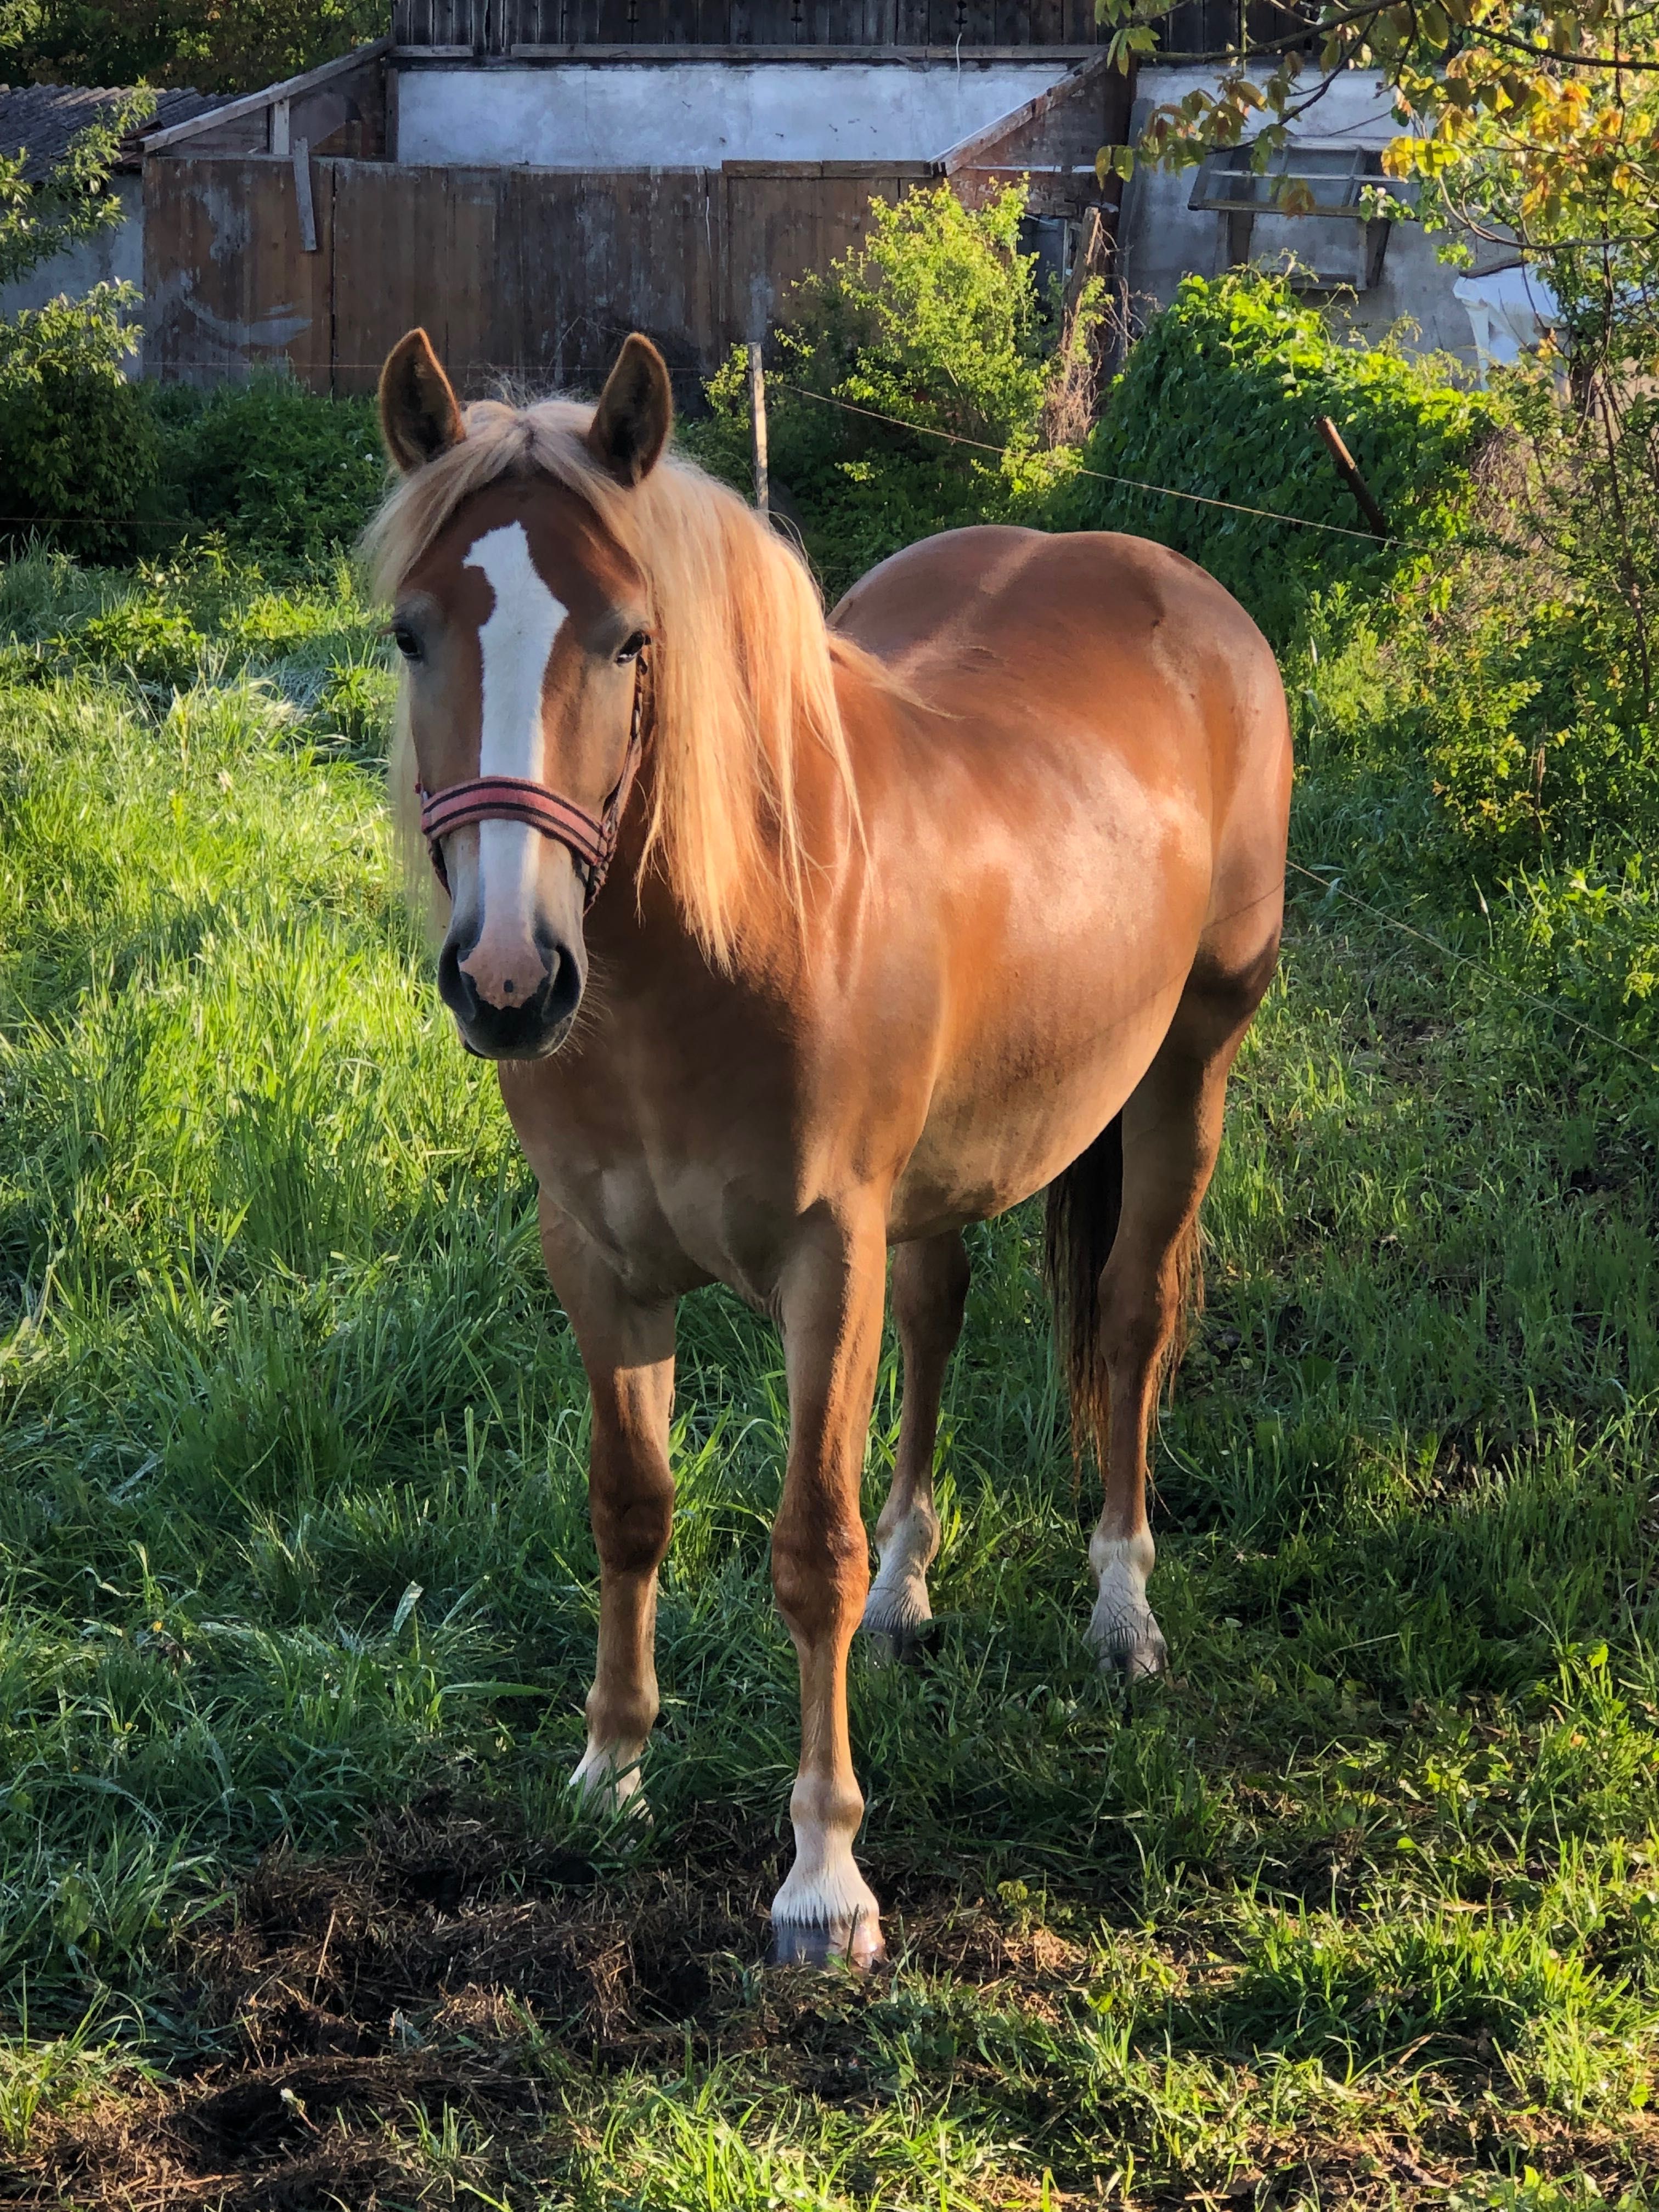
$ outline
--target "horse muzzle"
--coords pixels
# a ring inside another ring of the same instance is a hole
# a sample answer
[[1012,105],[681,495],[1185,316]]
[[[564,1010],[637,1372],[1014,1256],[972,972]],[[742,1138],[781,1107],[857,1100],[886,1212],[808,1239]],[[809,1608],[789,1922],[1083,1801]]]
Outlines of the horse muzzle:
[[567,944],[544,925],[506,952],[489,943],[487,931],[465,950],[452,938],[446,942],[437,963],[440,994],[454,1016],[464,1043],[477,1055],[493,1060],[539,1060],[551,1055],[567,1040],[579,1008],[585,983],[586,961],[582,948]]

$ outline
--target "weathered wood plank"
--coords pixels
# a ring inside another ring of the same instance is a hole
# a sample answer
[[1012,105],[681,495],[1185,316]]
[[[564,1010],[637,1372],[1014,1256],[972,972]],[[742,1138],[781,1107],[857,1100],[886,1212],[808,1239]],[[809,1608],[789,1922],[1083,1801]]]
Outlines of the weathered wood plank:
[[383,356],[406,330],[422,325],[461,386],[473,396],[485,389],[501,350],[495,323],[496,266],[501,235],[501,170],[422,170],[339,161],[320,165],[331,172],[334,264],[335,388],[343,392],[373,389]]
[[725,286],[722,347],[752,337],[786,313],[792,289],[805,275],[824,269],[866,234],[872,198],[896,201],[930,173],[925,164],[844,165],[727,164],[722,173],[725,206]]
[[192,157],[157,160],[146,166],[146,270],[151,371],[165,378],[210,382],[281,361],[316,389],[371,390],[386,353],[407,328],[424,325],[464,392],[477,397],[510,380],[521,387],[595,386],[628,330],[643,329],[661,346],[683,391],[785,308],[793,284],[842,253],[866,234],[872,197],[892,201],[935,173],[930,163],[733,164],[726,169],[575,173],[529,169],[422,167],[312,157],[315,252],[306,252],[291,161]]
[[[392,37],[401,49],[474,51],[502,57],[525,49],[600,44],[872,47],[916,46],[1024,48],[1034,45],[1095,45],[1094,0],[395,0]],[[1211,0],[1212,5],[1235,6],[1237,0]]]
[[684,169],[586,173],[521,171],[508,173],[503,230],[504,312],[515,325],[516,360],[511,363],[534,389],[562,386],[595,389],[628,331],[641,328],[661,347],[672,369],[687,377],[717,358],[721,338],[717,286],[719,223],[713,201],[719,178],[706,171]]
[[330,376],[332,246],[325,202],[318,210],[318,251],[302,252],[291,161],[256,156],[152,160],[144,165],[146,368],[165,380],[205,385],[246,377],[255,367],[286,365],[313,388],[327,389]]

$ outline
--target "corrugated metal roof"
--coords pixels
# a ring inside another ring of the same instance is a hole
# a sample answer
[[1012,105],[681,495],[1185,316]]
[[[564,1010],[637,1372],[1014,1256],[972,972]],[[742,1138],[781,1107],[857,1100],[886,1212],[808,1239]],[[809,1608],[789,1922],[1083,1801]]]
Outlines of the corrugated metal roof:
[[[25,180],[33,185],[44,180],[60,160],[75,134],[107,114],[127,94],[119,88],[42,85],[0,88],[0,152],[10,157],[21,150],[26,154]],[[230,95],[180,88],[158,92],[154,117],[140,127],[146,132],[168,128],[224,104]],[[136,166],[136,147],[128,142],[119,167]]]

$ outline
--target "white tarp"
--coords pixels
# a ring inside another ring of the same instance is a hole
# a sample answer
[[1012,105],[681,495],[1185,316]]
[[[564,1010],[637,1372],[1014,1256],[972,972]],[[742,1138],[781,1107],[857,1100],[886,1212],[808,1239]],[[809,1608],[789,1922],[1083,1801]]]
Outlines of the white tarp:
[[1483,275],[1459,277],[1452,289],[1469,316],[1479,367],[1483,382],[1492,368],[1512,366],[1525,354],[1535,352],[1560,321],[1559,304],[1550,286],[1535,270],[1521,264]]

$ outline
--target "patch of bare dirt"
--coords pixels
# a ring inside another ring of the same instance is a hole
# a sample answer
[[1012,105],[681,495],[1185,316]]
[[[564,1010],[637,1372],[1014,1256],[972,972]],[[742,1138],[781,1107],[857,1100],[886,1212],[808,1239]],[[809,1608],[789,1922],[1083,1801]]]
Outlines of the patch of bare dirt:
[[[385,1821],[357,1854],[319,1862],[273,1850],[211,1919],[197,1926],[177,1966],[172,2008],[205,2032],[214,2060],[161,2088],[144,2081],[37,2121],[26,2159],[0,2171],[0,2212],[107,2206],[116,2212],[393,2211],[408,2206],[574,2190],[585,2148],[552,2075],[568,2061],[585,2072],[681,2071],[688,2049],[702,2062],[751,2056],[768,2081],[821,2101],[878,2108],[890,2092],[874,2075],[867,2011],[887,2000],[889,1981],[790,1969],[757,1975],[767,1932],[765,1906],[781,1871],[775,1837],[706,1818],[674,1868],[607,1866],[434,1803]],[[1298,2143],[1294,2163],[1265,2141],[1237,2185],[1218,2191],[1147,2179],[1145,2203],[1270,2207],[1306,2198],[1380,2207],[1443,2203],[1447,2181],[1522,2160],[1547,2172],[1583,2162],[1605,2173],[1611,2197],[1644,2161],[1659,2166],[1659,2125],[1632,2115],[1630,2131],[1604,2142],[1528,2116],[1505,2124],[1503,2142],[1457,2132],[1415,2146],[1368,2138]],[[990,1991],[1012,2009],[1060,2024],[1088,1954],[1049,1927],[1020,1925],[941,1873],[876,1865],[876,1880],[911,1907],[890,1936],[915,1964]],[[991,2063],[963,2051],[955,2060],[958,2087],[1005,2093]],[[1096,2203],[1095,2181],[1065,2175],[1062,2161],[1048,2202]],[[453,2140],[441,2172],[417,2139],[449,2124]]]
[[[707,1820],[675,1869],[619,1869],[431,1802],[384,1821],[358,1854],[321,1861],[273,1850],[219,1911],[195,1926],[177,1965],[176,2010],[206,2031],[222,2057],[165,2091],[145,2087],[36,2122],[27,2161],[0,2175],[0,2206],[204,2207],[206,2212],[282,2212],[283,2208],[407,2204],[430,2184],[404,2148],[417,2113],[440,2127],[446,2110],[472,2120],[480,2140],[538,2144],[538,2165],[560,2154],[531,2045],[549,2038],[599,2070],[682,2063],[688,2039],[707,2058],[764,2049],[769,2074],[821,2098],[863,2098],[871,2087],[859,2050],[858,2016],[885,1984],[786,1969],[754,1980],[768,1935],[766,1905],[783,1872],[775,1837]],[[1030,1962],[1031,1943],[1000,1935],[990,1917],[943,1890],[907,1933],[930,1965],[992,1977]]]

